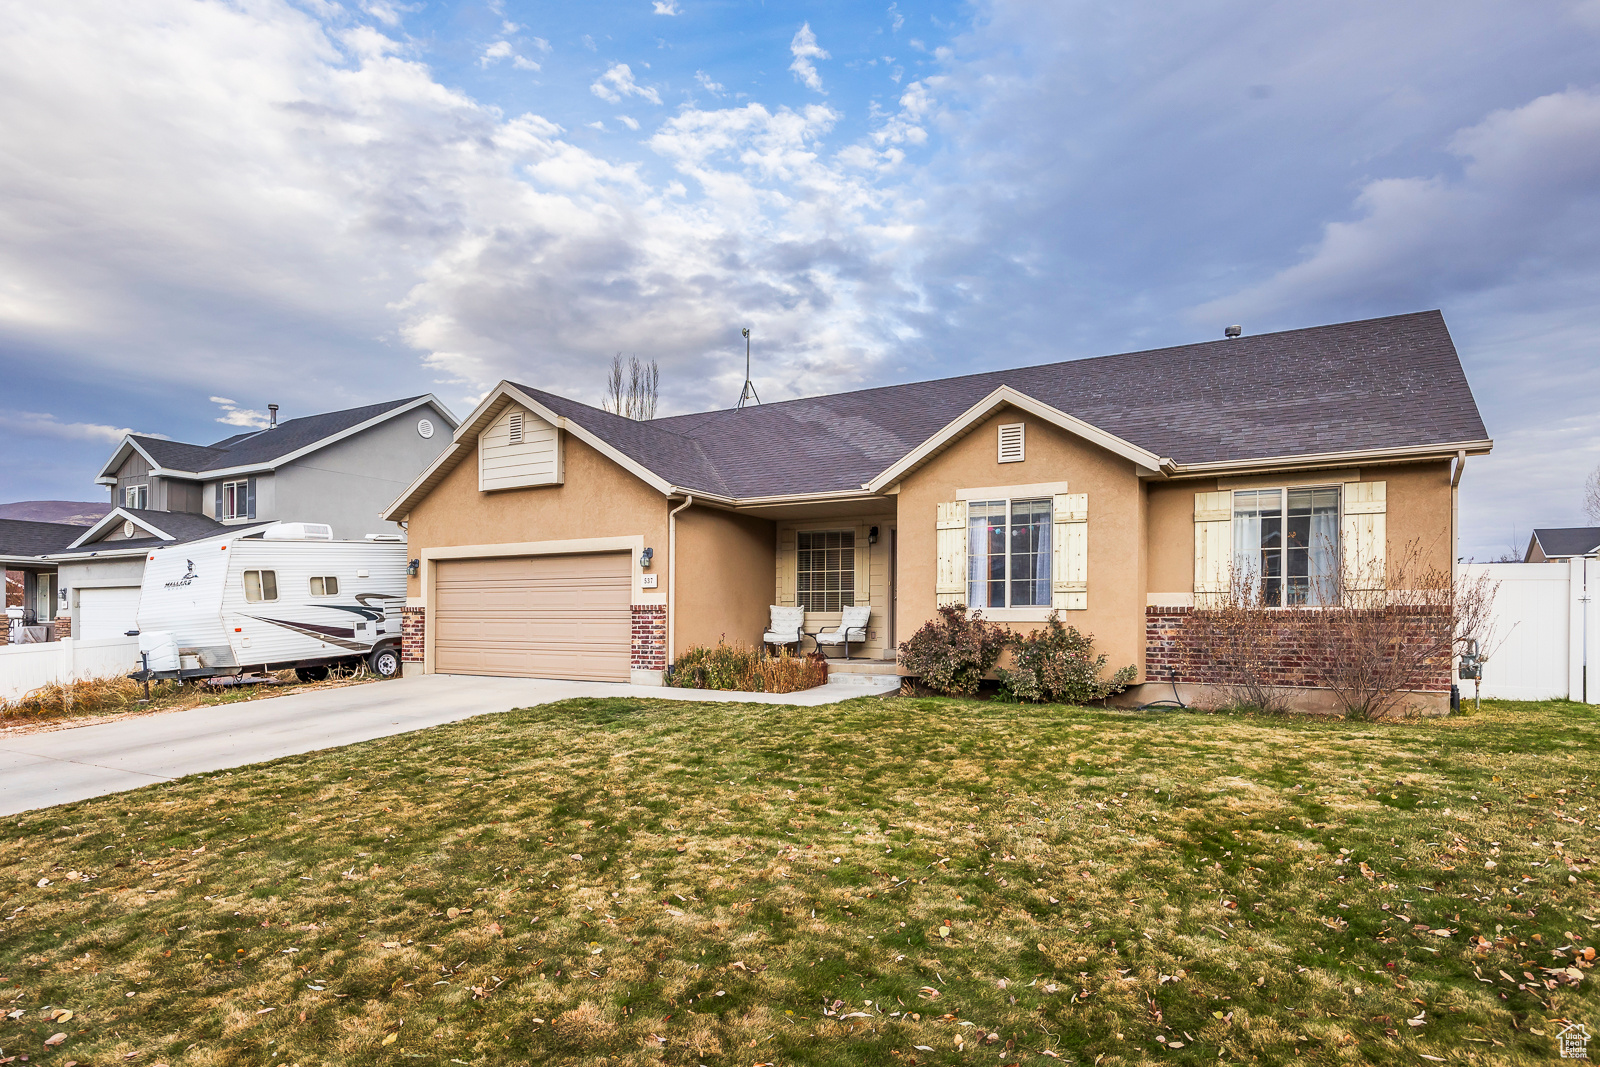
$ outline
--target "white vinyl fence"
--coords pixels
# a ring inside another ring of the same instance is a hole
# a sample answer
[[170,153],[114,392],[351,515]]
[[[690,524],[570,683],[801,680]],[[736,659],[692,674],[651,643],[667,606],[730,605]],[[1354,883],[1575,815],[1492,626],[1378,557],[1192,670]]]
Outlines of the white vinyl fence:
[[[1485,573],[1497,584],[1491,637],[1484,647],[1489,656],[1484,665],[1481,693],[1484,698],[1537,700],[1563,698],[1600,705],[1600,560],[1577,560],[1561,563],[1527,564],[1466,564],[1458,566],[1458,575],[1469,581]],[[1472,681],[1459,681],[1464,699],[1473,695]]]
[[0,700],[13,700],[46,684],[125,674],[140,668],[139,640],[136,636],[91,639],[66,639],[52,642],[0,647]]

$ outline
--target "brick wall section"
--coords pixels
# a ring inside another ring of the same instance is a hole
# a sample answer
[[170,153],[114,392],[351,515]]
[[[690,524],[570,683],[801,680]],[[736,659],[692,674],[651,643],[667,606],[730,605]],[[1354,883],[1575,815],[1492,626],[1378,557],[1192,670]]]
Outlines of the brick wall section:
[[53,625],[55,638],[59,640],[72,637],[72,623],[70,615],[58,615],[55,619]]
[[[1148,607],[1146,611],[1146,679],[1151,682],[1216,683],[1220,681],[1216,674],[1201,667],[1193,668],[1187,663],[1186,627],[1195,609],[1187,607]],[[1268,678],[1274,684],[1283,686],[1316,687],[1325,686],[1319,664],[1313,662],[1300,642],[1298,629],[1291,625],[1294,613],[1285,611],[1285,624],[1280,628],[1277,643],[1282,652],[1268,670]],[[1452,620],[1447,612],[1418,608],[1390,609],[1404,611],[1408,618],[1408,630],[1421,641],[1442,626],[1447,632]],[[1450,661],[1438,662],[1419,687],[1421,691],[1447,692],[1451,685]]]
[[0,614],[0,648],[9,644],[9,619]]
[[401,643],[402,661],[422,663],[425,657],[425,608],[418,606],[407,606],[402,608],[401,623]]
[[666,607],[662,605],[632,605],[631,610],[631,669],[659,671],[666,669]]

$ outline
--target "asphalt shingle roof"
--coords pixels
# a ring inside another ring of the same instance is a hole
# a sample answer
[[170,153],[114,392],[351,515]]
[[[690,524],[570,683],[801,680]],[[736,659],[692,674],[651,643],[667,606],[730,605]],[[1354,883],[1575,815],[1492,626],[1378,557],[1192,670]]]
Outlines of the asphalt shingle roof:
[[1545,555],[1551,557],[1584,556],[1600,549],[1600,526],[1579,528],[1536,528],[1533,533]]
[[241,433],[206,446],[135,435],[129,435],[162,467],[197,473],[270,462],[422,398],[409,397],[392,401],[288,420],[271,429]]
[[0,557],[15,559],[39,556],[44,554],[63,551],[87,529],[81,525],[6,519],[0,519]]
[[1006,385],[1149,451],[1188,464],[1480,441],[1488,437],[1441,313],[1426,312],[949,378],[735,409],[717,410],[638,423],[525,386],[517,386],[679,487],[738,497],[824,492],[860,488],[996,389]]

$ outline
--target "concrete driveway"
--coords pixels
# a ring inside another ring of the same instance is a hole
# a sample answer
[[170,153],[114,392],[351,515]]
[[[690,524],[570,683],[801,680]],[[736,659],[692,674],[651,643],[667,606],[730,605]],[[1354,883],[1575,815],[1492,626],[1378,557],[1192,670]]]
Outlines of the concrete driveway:
[[788,695],[723,693],[621,684],[437,675],[285,695],[225,706],[161,713],[57,731],[0,735],[0,816],[127,790],[196,773],[220,770],[417,730],[470,717],[578,697],[637,697],[815,705],[896,690],[899,679],[867,675],[843,676],[815,689]]

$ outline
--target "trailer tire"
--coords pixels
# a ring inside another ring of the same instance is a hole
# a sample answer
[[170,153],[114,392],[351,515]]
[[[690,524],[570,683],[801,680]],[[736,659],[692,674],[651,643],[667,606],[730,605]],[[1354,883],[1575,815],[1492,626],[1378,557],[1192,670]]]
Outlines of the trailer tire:
[[329,666],[325,664],[299,667],[294,668],[296,678],[302,682],[317,682],[326,680],[330,672]]
[[398,647],[393,645],[385,645],[374,650],[369,657],[368,665],[373,674],[382,680],[398,677],[401,673],[402,663]]

